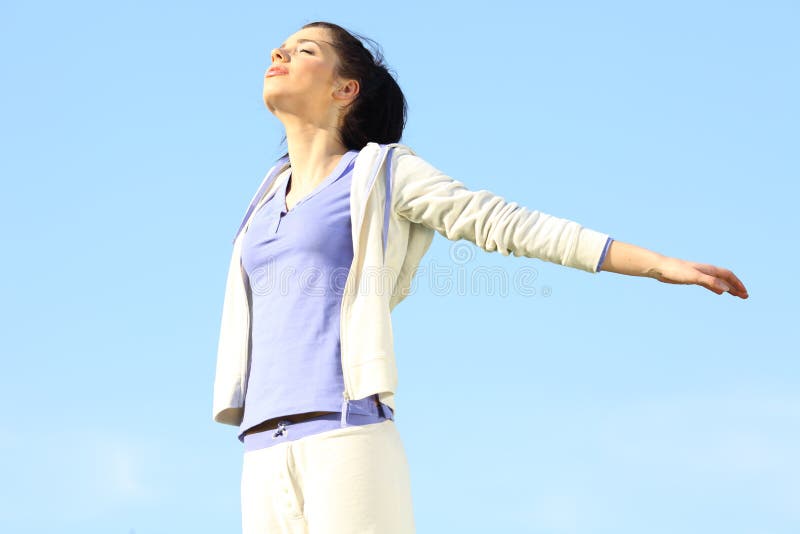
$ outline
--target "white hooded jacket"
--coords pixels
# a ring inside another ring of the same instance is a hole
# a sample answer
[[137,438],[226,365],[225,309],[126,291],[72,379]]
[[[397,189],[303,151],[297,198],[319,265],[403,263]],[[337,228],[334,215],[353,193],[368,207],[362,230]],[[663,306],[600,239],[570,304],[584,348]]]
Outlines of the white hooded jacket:
[[[369,143],[357,155],[353,170],[350,201],[353,236],[353,260],[345,283],[341,306],[340,341],[344,385],[343,398],[343,420],[348,401],[377,393],[381,401],[395,410],[395,396],[398,381],[391,320],[391,310],[407,296],[419,263],[431,244],[435,230],[452,241],[467,239],[488,252],[498,251],[502,254],[535,258],[594,273],[609,235],[582,226],[576,222],[528,209],[485,190],[474,191],[438,170],[417,155],[407,146],[397,143],[385,145]],[[285,158],[268,172],[259,190],[266,192],[259,198],[257,193],[234,240],[224,298],[213,394],[213,421],[238,426],[242,420],[250,361],[251,296],[241,258],[242,238],[254,213],[274,192],[277,177],[290,166]]]

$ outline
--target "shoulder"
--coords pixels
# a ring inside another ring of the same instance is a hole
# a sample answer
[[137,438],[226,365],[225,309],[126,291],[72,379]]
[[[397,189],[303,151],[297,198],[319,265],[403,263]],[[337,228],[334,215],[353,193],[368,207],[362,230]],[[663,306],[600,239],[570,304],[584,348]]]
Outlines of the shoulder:
[[409,175],[432,170],[426,168],[426,162],[408,145],[401,143],[383,143],[369,142],[359,152],[356,158],[356,172],[364,173],[372,177],[382,168],[387,169],[390,174],[400,180],[404,179]]
[[391,150],[392,157],[397,157],[401,155],[416,155],[416,152],[408,145],[401,143],[384,143],[368,142],[359,152],[359,157],[363,156],[367,158],[380,156],[383,153],[387,153]]

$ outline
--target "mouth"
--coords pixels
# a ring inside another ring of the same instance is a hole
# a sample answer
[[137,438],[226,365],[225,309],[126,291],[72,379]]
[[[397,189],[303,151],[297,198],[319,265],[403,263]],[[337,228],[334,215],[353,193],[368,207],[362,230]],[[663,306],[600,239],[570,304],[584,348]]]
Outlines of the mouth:
[[288,74],[288,72],[285,68],[277,67],[272,67],[265,72],[265,77],[269,77]]

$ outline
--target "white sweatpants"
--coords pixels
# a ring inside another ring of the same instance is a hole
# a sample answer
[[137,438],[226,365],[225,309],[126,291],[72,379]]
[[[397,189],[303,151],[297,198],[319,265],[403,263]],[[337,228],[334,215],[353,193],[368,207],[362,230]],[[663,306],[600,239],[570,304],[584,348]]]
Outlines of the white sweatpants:
[[412,505],[409,467],[399,432],[391,418],[377,423],[347,426],[244,453],[241,483],[242,527],[245,534],[415,534]]

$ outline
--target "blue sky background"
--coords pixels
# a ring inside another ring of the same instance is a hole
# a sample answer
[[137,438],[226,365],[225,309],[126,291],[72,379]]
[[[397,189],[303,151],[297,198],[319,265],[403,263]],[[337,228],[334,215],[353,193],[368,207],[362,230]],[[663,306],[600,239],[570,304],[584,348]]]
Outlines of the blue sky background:
[[0,531],[18,533],[237,533],[242,450],[234,429],[211,421],[212,386],[223,293],[232,237],[261,178],[280,153],[281,125],[262,105],[261,88],[270,50],[306,22],[329,19],[379,41],[410,103],[405,143],[438,168],[469,185],[671,256],[731,268],[751,292],[747,301],[702,289],[607,273],[591,274],[534,259],[507,257],[437,235],[420,269],[446,264],[470,278],[483,266],[510,275],[535,268],[534,296],[482,287],[438,291],[419,277],[417,289],[393,314],[399,377],[396,420],[410,460],[417,532],[777,534],[800,532],[800,404],[797,330],[798,196],[800,125],[800,9],[796,2],[495,2],[478,4],[410,2],[388,6],[371,2],[234,2],[5,2],[0,17],[0,145],[3,331],[0,448]]

